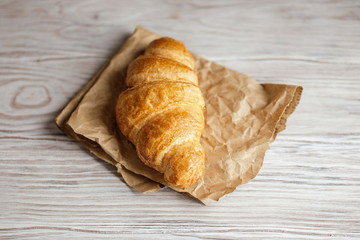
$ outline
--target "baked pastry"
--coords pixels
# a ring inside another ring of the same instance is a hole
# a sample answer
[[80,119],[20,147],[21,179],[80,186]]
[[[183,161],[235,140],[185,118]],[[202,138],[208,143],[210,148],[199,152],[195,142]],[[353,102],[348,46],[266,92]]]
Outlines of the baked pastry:
[[135,145],[138,157],[148,166],[164,174],[164,180],[171,184],[184,189],[190,186],[202,176],[204,171],[204,152],[199,140],[204,129],[204,100],[198,85],[198,79],[194,69],[195,60],[186,49],[183,43],[170,38],[160,38],[150,43],[143,54],[130,63],[127,70],[126,84],[129,88],[119,95],[115,109],[117,124],[123,135]]

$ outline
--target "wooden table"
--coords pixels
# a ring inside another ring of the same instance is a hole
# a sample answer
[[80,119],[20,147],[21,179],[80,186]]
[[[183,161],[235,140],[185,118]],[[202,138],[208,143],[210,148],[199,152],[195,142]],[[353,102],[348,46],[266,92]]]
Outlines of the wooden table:
[[[51,1],[1,0],[0,6],[0,239],[9,239],[254,239],[360,239],[360,1],[137,1]],[[113,167],[98,159],[62,133],[55,125],[54,118],[65,105],[90,79],[131,33],[138,24],[159,34],[170,36],[185,42],[189,49],[201,56],[253,77],[261,83],[278,83],[300,85],[304,87],[301,103],[289,120],[285,131],[280,134],[267,153],[262,170],[256,178],[223,199],[208,206],[168,189],[148,195],[137,192],[126,185]]]

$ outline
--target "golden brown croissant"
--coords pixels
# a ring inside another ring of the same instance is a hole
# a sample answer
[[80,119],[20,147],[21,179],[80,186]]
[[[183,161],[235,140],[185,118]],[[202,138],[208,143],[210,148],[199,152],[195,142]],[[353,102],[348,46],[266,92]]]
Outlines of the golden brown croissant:
[[204,171],[204,152],[199,140],[204,128],[204,100],[198,85],[197,75],[194,71],[194,59],[181,42],[168,38],[161,38],[150,43],[144,54],[134,60],[129,64],[127,72],[126,83],[129,88],[120,94],[116,106],[116,119],[120,130],[135,146],[139,157],[147,166],[151,167],[164,174],[164,178],[167,182],[183,189],[188,187],[200,178]]

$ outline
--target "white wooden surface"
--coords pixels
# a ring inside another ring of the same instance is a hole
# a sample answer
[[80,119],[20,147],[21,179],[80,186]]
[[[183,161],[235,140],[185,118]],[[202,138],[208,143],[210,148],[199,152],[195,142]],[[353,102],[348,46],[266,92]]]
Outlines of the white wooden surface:
[[[360,1],[165,1],[95,1],[1,0],[0,8],[0,239],[7,239],[271,239],[360,239]],[[97,159],[58,130],[54,123],[54,118],[62,108],[114,52],[134,29],[136,25],[141,25],[155,32],[184,41],[190,50],[204,57],[253,77],[261,83],[280,83],[302,85],[304,90],[300,105],[288,121],[287,128],[272,145],[265,158],[264,166],[256,178],[219,202],[204,206],[194,200],[170,190],[145,195],[127,187],[111,166]]]

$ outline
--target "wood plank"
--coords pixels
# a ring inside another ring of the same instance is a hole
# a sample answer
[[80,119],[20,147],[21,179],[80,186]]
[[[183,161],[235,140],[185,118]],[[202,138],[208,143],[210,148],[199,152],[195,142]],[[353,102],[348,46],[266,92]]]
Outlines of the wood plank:
[[[0,3],[0,239],[41,239],[45,238],[70,239],[118,238],[129,239],[312,239],[360,239],[360,120],[360,81],[360,3],[356,1],[224,1],[178,1],[158,0],[155,5],[152,1],[45,1],[5,0]],[[295,113],[289,119],[287,129],[279,135],[266,155],[263,168],[255,179],[218,202],[205,207],[194,200],[168,189],[152,194],[141,194],[126,185],[113,167],[96,158],[63,134],[54,124],[54,118],[62,108],[91,78],[110,57],[137,25],[141,25],[160,34],[171,36],[185,42],[191,51],[208,59],[253,77],[261,83],[278,83],[304,86],[303,98]]]

